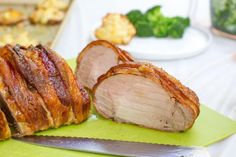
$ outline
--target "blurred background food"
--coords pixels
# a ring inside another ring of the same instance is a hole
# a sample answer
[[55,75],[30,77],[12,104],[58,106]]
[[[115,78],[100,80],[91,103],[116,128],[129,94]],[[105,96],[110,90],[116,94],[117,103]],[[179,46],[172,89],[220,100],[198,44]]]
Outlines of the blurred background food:
[[132,10],[126,14],[129,19],[134,25],[136,29],[137,33],[136,35],[139,37],[148,37],[153,36],[158,38],[161,37],[182,38],[185,30],[190,24],[190,20],[187,16],[186,18],[180,16],[170,17],[165,16],[161,11],[161,6],[157,5],[150,8],[144,13],[143,13],[139,10]]
[[132,10],[125,14],[117,13],[108,13],[102,20],[102,25],[95,30],[95,35],[97,39],[107,40],[115,44],[123,44],[125,45],[129,43],[134,36],[145,38],[148,37],[164,38],[167,37],[177,39],[183,37],[186,28],[190,26],[190,19],[187,17],[176,16],[172,17],[168,17],[164,15],[161,11],[161,5],[156,5],[146,10],[144,13],[140,10],[136,9]]
[[15,10],[11,8],[6,8],[8,9],[2,10],[0,12],[0,25],[14,25],[18,23],[23,21],[25,18],[23,13],[17,10]]
[[[236,1],[234,0],[211,0],[211,15],[212,27],[219,33],[225,36],[230,37],[236,39],[236,36],[230,36],[230,34],[235,35],[236,35]],[[219,32],[223,32],[228,34],[223,34]]]
[[30,16],[30,21],[35,24],[56,24],[60,23],[63,19],[65,15],[65,12],[68,7],[69,4],[64,1],[60,0],[42,0],[36,7],[35,9]]
[[63,19],[65,15],[66,14],[62,11],[52,8],[42,9],[44,8],[40,9],[42,8],[38,9],[37,9],[31,14],[30,19],[30,21],[34,24],[55,24],[60,23]]
[[72,0],[40,0],[27,2],[27,1],[23,2],[16,0],[7,3],[7,1],[3,2],[0,1],[0,46],[7,44],[16,44],[16,43],[27,46],[33,44],[33,45],[41,43],[45,45],[52,46],[54,40],[64,19]]
[[46,9],[51,8],[59,10],[64,10],[68,9],[68,4],[69,6],[68,2],[61,0],[41,0],[37,6],[38,10],[39,8],[42,9]]
[[32,44],[33,45],[39,44],[38,43],[38,41],[29,37],[29,33],[25,31],[21,32],[20,32],[16,34],[11,33],[7,33],[0,36],[0,46],[4,46],[6,44],[11,44],[13,45],[18,44],[28,46]]
[[118,44],[128,44],[136,33],[135,27],[133,25],[126,16],[121,14],[115,13],[108,13],[102,20],[102,25],[98,28],[95,31],[95,36],[99,39],[107,40],[113,43]]

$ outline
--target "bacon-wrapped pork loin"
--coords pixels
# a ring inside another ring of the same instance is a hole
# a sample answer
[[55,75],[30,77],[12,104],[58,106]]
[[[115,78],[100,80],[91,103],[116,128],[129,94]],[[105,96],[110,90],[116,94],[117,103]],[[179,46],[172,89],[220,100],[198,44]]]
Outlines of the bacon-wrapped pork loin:
[[180,82],[163,70],[150,64],[132,62],[131,64],[127,62],[113,67],[103,75],[99,77],[98,81],[93,88],[93,102],[98,112],[103,116],[118,122],[131,123],[150,128],[166,131],[178,132],[179,131],[184,131],[190,128],[199,114],[199,100],[195,93],[180,83]]
[[26,47],[8,45],[0,49],[0,83],[1,107],[6,116],[9,123],[16,127],[16,131],[13,135],[23,136],[24,135],[30,135],[37,131],[44,130],[50,127],[58,127],[62,125],[74,123],[80,123],[88,117],[90,106],[90,101],[88,95],[81,85],[77,82],[73,73],[66,61],[59,56],[52,50],[41,45]]
[[98,40],[90,43],[85,47],[79,55],[77,59],[77,63],[76,74],[78,81],[82,83],[85,87],[91,90],[96,82],[98,77],[103,74],[112,67],[118,64],[129,61],[133,61],[133,59],[126,51],[122,50],[109,42],[104,40]]

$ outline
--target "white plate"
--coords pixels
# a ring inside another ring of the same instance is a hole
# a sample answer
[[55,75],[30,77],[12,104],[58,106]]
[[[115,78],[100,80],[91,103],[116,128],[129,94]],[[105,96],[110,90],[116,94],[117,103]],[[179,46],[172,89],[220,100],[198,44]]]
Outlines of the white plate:
[[[127,45],[118,45],[123,49],[124,49],[129,52],[136,58],[146,60],[168,60],[179,59],[194,56],[202,52],[208,47],[211,42],[212,37],[210,33],[209,32],[202,29],[193,27],[188,27],[190,28],[187,28],[184,34],[183,38],[179,39],[163,38],[156,38],[152,37],[148,38],[141,38],[137,37],[133,38],[131,42]],[[91,34],[92,40],[97,39],[94,35],[94,31],[98,26],[93,28],[93,30]]]

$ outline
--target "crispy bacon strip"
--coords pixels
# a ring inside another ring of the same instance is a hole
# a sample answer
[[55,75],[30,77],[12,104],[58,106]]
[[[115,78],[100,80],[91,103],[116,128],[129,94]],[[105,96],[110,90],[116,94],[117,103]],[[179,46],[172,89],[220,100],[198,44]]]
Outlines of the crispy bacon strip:
[[64,59],[59,56],[52,50],[48,48],[41,46],[43,45],[38,45],[37,48],[41,50],[48,58],[54,65],[58,72],[61,79],[61,82],[63,82],[65,90],[68,94],[69,95],[68,100],[69,100],[68,103],[69,104],[72,106],[75,117],[75,122],[78,123],[82,122],[83,120],[87,118],[87,114],[90,108],[90,102],[89,98],[81,85],[78,85],[75,78],[73,73],[71,69]]
[[32,135],[35,131],[44,130],[52,126],[52,121],[50,115],[50,113],[46,111],[45,105],[39,94],[38,94],[36,90],[27,85],[26,81],[24,79],[18,71],[13,58],[12,48],[9,46],[4,46],[0,51],[0,75],[1,79],[0,81],[1,87],[0,92],[3,103],[1,104],[6,106],[4,108],[8,110],[14,120],[14,124],[16,125],[19,135]]

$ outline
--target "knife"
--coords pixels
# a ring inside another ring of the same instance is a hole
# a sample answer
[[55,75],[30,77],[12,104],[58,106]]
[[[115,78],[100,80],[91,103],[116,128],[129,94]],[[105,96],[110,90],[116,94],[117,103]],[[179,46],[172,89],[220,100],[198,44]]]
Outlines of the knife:
[[111,155],[126,156],[137,157],[135,156],[148,157],[210,157],[205,147],[188,147],[171,145],[153,144],[137,142],[132,142],[113,140],[108,140],[91,138],[75,137],[71,137],[49,136],[41,136],[31,135],[33,136],[18,137],[14,139],[29,143],[38,145],[42,146],[72,150],[80,151],[85,152],[95,153]]

